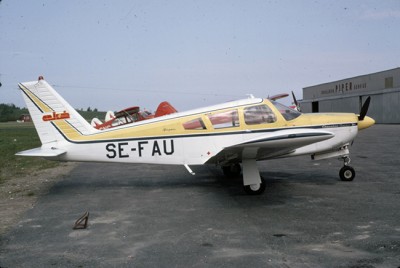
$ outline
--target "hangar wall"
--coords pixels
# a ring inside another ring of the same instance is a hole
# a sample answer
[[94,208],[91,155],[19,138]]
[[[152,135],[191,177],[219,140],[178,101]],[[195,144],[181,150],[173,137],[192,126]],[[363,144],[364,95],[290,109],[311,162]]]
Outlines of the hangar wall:
[[346,112],[359,113],[362,105],[367,97],[371,95],[371,100],[368,115],[375,119],[377,123],[396,124],[400,124],[400,68],[396,68],[390,70],[354,77],[332,82],[303,88],[303,100],[299,100],[302,111],[307,113],[316,112]]

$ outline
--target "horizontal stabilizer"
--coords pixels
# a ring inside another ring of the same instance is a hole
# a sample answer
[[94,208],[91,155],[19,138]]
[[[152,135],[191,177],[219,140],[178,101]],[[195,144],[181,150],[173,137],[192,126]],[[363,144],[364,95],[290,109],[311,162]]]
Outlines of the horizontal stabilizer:
[[56,157],[66,153],[66,150],[59,149],[55,148],[44,148],[38,147],[40,148],[29,149],[31,150],[22,151],[15,154],[18,156],[28,156],[47,157]]

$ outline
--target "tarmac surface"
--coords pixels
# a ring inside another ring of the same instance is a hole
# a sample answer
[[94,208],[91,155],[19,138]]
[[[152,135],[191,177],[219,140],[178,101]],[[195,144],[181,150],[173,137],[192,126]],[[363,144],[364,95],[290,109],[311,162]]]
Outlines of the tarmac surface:
[[[240,179],[226,179],[219,168],[212,166],[192,167],[197,176],[191,176],[182,166],[131,165],[82,163],[61,181],[55,184],[48,194],[40,198],[34,208],[28,211],[14,228],[0,238],[0,267],[242,267],[400,267],[400,125],[377,125],[361,132],[350,150],[353,166],[357,173],[354,182],[341,182],[338,173],[343,161],[331,159],[314,162],[307,156],[287,159],[259,162],[260,172],[267,181],[267,189],[262,196],[249,196],[244,193]],[[74,223],[87,210],[90,214],[87,229],[72,230]]]

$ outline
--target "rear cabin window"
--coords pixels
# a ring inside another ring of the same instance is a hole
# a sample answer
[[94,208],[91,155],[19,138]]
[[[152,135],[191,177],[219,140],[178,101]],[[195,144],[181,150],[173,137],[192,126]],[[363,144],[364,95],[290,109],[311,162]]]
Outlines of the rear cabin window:
[[244,115],[245,123],[248,125],[263,124],[272,123],[276,122],[276,116],[270,108],[266,105],[258,105],[256,106],[248,107],[244,109]]
[[195,119],[194,119],[184,123],[183,124],[184,129],[189,130],[205,130],[206,128],[206,127],[202,119],[201,118],[197,118]]
[[227,111],[210,115],[208,115],[210,121],[215,129],[229,128],[232,127],[239,127],[240,125],[239,121],[238,112],[237,110],[229,110],[231,111]]

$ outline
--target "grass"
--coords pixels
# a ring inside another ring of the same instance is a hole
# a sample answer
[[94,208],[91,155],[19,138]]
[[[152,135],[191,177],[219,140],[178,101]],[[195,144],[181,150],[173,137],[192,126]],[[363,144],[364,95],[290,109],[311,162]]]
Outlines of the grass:
[[42,146],[41,145],[38,135],[32,123],[23,123],[9,122],[7,123],[0,123],[0,184],[4,181],[17,176],[23,176],[34,173],[36,171],[58,166],[60,162],[55,162],[36,157],[30,157],[14,156],[17,152],[38,147]]

